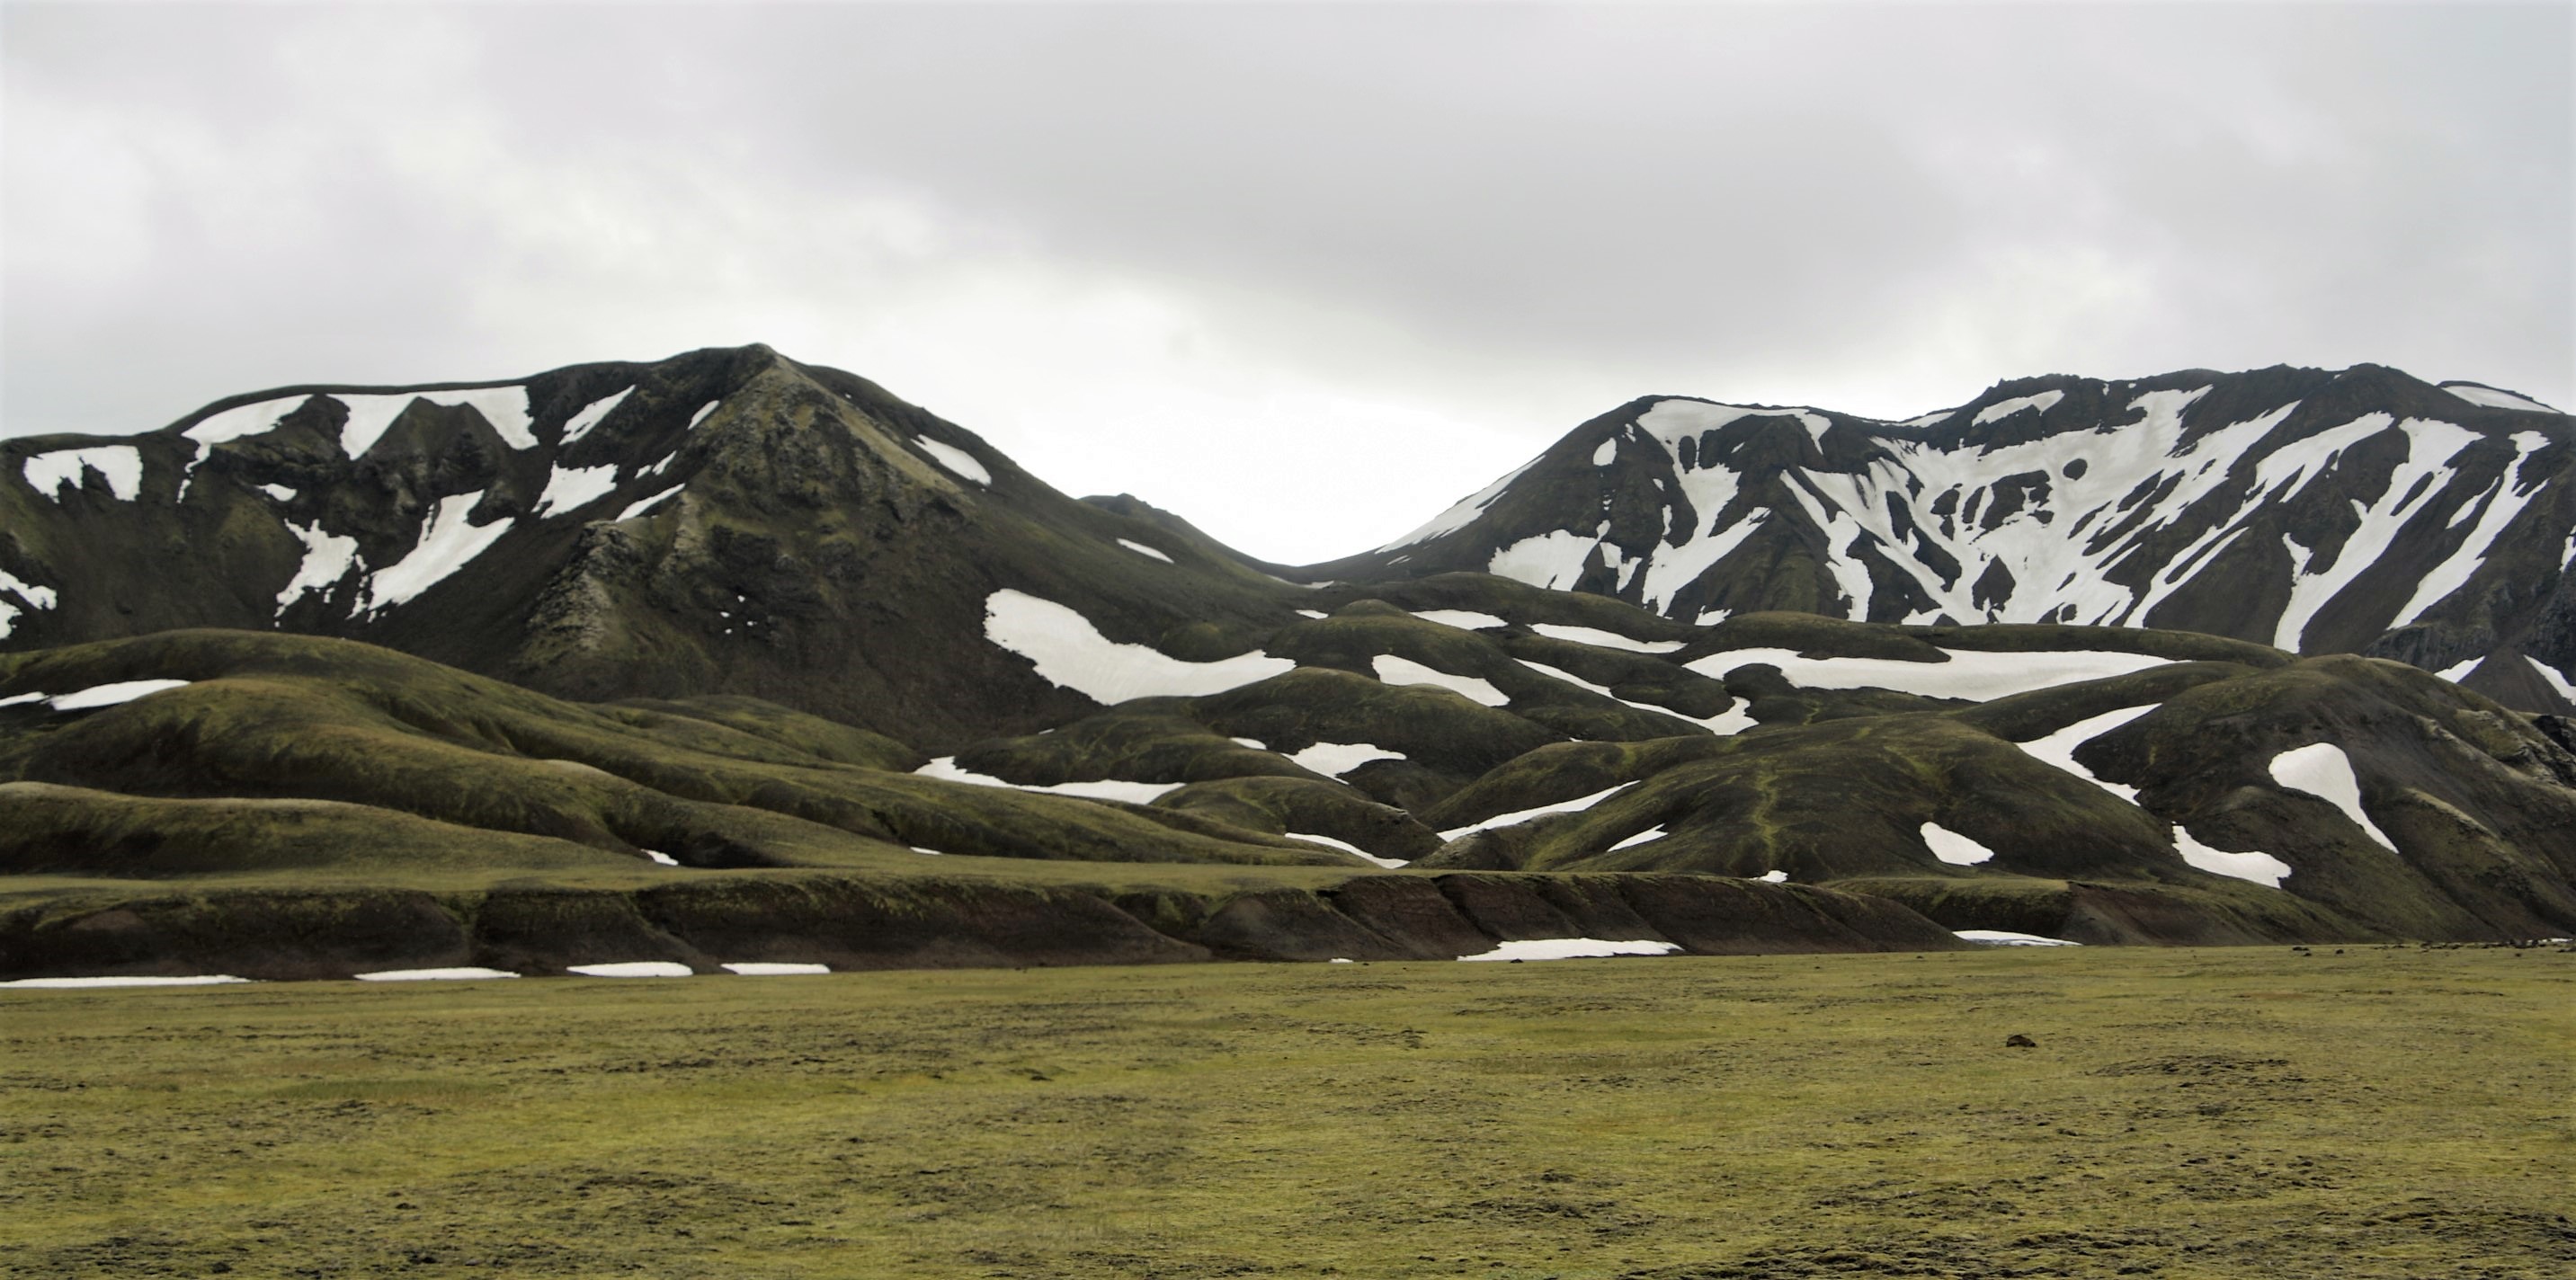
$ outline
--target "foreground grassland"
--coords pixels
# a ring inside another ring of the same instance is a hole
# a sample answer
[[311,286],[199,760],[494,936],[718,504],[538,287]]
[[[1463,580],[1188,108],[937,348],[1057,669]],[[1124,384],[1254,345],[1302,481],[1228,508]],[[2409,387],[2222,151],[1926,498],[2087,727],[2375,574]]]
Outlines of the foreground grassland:
[[2576,956],[2563,951],[2354,949],[2109,950],[1870,956],[889,973],[670,981],[552,980],[387,988],[344,984],[0,995],[0,1275],[872,1277],[1273,1275],[1565,1277],[1807,1276],[2554,1277],[2575,1274]]

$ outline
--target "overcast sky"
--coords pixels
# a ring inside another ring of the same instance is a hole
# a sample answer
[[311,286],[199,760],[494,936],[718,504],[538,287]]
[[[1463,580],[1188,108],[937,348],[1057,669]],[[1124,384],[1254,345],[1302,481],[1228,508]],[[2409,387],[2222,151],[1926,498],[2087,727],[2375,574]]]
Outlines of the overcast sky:
[[1583,420],[1641,393],[1680,393],[1902,417],[1957,403],[2003,377],[2376,362],[2576,405],[2576,5],[1126,5],[55,5],[6,0],[0,47],[0,433],[148,430],[219,396],[287,383],[473,380],[748,341],[861,374],[973,430],[1069,493],[1136,492],[1255,555],[1303,563],[1398,536]]

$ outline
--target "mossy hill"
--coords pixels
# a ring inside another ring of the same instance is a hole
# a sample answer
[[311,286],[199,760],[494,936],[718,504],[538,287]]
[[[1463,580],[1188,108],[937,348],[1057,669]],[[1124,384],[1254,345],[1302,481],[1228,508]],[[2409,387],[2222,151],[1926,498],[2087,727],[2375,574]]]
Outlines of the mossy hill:
[[[465,963],[541,967],[606,959],[808,959],[833,965],[1456,956],[1532,938],[1664,939],[1691,951],[1948,946],[1955,929],[1999,929],[2093,942],[2522,938],[2576,933],[2576,762],[2567,725],[2396,662],[2158,627],[1880,620],[1617,599],[1677,583],[1654,563],[1549,586],[1383,558],[1362,579],[1298,584],[1133,498],[1068,499],[969,434],[855,378],[752,347],[456,388],[294,388],[223,402],[149,436],[0,442],[0,976],[221,968],[281,976]],[[2252,472],[2285,495],[2344,484],[2376,449],[2397,476],[2424,440],[2457,444],[2461,475],[2510,445],[2484,506],[2449,502],[2441,476],[2409,482],[2453,528],[2515,529],[2551,504],[2564,421],[2528,410],[2436,431],[2429,388],[2407,393],[2395,445],[2352,424],[2275,445]],[[2315,384],[2287,409],[2235,383],[2130,387],[2195,446],[2358,409],[2395,376]],[[2052,420],[2078,389],[2013,385],[1916,432],[1969,453],[2070,439]],[[1685,439],[1692,465],[1640,490],[1708,498],[1708,461],[1768,440],[1761,413]],[[1797,439],[1885,479],[1872,447],[1923,459],[1830,416],[1787,420]],[[1814,569],[1875,601],[1899,596],[1789,547],[1741,580],[1786,581]],[[1418,548],[1464,548],[1484,517],[1532,509],[1517,481]],[[1647,445],[1644,408],[1582,453],[1602,476]],[[2293,599],[2327,627],[2345,597],[2300,586]],[[2464,584],[2494,577],[2461,543],[2441,554]],[[2213,564],[2245,534],[2195,533]],[[2290,533],[2323,566],[2326,534]]]

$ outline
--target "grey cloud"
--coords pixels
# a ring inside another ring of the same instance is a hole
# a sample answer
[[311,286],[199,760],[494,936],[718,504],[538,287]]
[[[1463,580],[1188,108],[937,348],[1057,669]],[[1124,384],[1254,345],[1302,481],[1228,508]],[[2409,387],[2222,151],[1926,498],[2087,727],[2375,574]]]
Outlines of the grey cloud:
[[[1376,407],[1365,430],[1416,419],[1460,461],[1370,481],[1346,510],[1408,525],[1585,415],[1649,390],[1804,402],[1899,415],[1954,402],[1999,377],[2372,360],[2576,401],[2570,9],[2562,5],[906,6],[140,6],[6,5],[5,275],[0,275],[0,431],[149,427],[213,396],[276,382],[492,376],[753,337],[941,398],[937,405],[1016,450],[1054,447],[1017,403],[1047,393],[1089,408],[1055,425],[1119,441],[1128,377],[1233,378]],[[1279,424],[1198,385],[1130,450],[1134,489],[1169,503],[1263,509],[1266,495],[1225,493],[1226,468],[1155,461],[1184,427],[1267,450]],[[938,370],[903,340],[904,317],[963,308],[978,292],[1060,308],[1069,329],[1131,293],[1179,317],[1091,360],[1086,335],[960,311],[937,333],[978,349]],[[1319,417],[1310,453],[1366,437]]]

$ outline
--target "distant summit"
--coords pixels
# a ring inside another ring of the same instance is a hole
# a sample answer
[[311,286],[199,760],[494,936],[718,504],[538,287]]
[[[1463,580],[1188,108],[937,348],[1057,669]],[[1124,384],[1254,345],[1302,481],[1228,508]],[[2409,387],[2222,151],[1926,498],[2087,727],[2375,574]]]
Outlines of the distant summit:
[[2576,670],[2576,594],[2565,578],[2576,523],[2568,416],[2515,393],[2459,381],[2435,386],[2388,368],[2361,366],[2340,372],[2280,367],[2235,375],[2193,370],[2128,383],[2055,376],[2001,382],[1966,405],[1895,423],[1817,409],[1727,405],[1686,397],[1644,397],[1583,424],[1546,451],[1394,544],[1312,569],[1317,577],[1366,582],[1468,569],[1618,598],[1690,623],[1776,608],[1914,625],[2040,622],[2177,628],[2252,640],[2300,653],[2359,652],[2402,659],[2527,709],[2576,710],[2566,673]]

